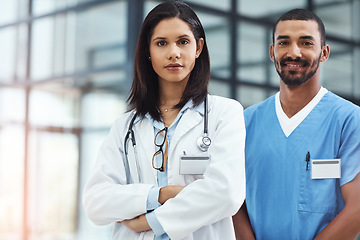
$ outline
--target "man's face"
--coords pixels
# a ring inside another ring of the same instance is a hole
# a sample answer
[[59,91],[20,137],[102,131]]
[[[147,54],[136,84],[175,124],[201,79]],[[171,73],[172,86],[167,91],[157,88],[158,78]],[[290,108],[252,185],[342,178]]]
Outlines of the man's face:
[[274,43],[270,48],[270,55],[272,60],[275,64],[276,69],[282,80],[287,86],[298,86],[304,83],[313,77],[318,70],[320,62],[327,60],[328,56],[328,46],[321,47],[321,38],[317,23],[316,21],[286,20],[288,21],[280,21],[276,27],[274,37]]

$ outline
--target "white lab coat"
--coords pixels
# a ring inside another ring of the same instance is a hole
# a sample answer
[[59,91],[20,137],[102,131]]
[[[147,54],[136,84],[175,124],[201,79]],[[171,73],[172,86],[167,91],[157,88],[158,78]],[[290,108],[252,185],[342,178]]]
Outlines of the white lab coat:
[[[245,131],[243,112],[243,107],[235,100],[209,95],[208,100],[209,112],[208,119],[208,133],[212,141],[208,152],[211,156],[211,160],[203,175],[179,175],[179,160],[184,151],[189,155],[197,155],[202,154],[195,141],[203,134],[204,125],[202,115],[194,109],[188,109],[182,117],[173,135],[168,153],[168,184],[186,186],[175,198],[170,199],[163,205],[155,210],[155,215],[165,231],[172,240],[230,240],[235,238],[231,216],[237,212],[245,198],[245,180],[244,157]],[[146,118],[136,123],[133,127],[137,144],[137,151],[144,183],[126,184],[126,180],[123,160],[124,156],[124,139],[133,113],[126,113],[120,117],[111,128],[110,133],[101,148],[96,164],[83,192],[83,205],[88,216],[95,224],[100,225],[114,223],[113,239],[121,240],[144,239],[153,239],[155,234],[151,231],[140,233],[135,233],[122,224],[115,222],[127,219],[131,219],[147,212],[146,205],[149,192],[152,187],[157,185],[157,171],[153,169],[151,161],[155,151],[154,140],[154,129],[152,123]],[[131,174],[136,181],[137,173],[132,147],[129,143],[129,159]]]

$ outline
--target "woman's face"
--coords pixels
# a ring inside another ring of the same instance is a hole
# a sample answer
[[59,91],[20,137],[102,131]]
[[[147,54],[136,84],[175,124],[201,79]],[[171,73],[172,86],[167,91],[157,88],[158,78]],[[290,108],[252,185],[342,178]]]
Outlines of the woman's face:
[[178,83],[182,83],[186,84],[189,78],[190,74],[194,67],[196,58],[200,55],[203,45],[203,39],[201,38],[198,44],[188,24],[179,18],[171,18],[160,21],[154,30],[150,40],[150,44],[149,48],[152,66],[154,70],[157,74],[160,82]]

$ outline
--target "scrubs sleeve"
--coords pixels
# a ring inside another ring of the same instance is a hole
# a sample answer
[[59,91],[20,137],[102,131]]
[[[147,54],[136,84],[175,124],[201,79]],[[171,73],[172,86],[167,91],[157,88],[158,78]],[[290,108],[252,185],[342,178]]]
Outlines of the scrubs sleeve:
[[[218,98],[213,100],[209,113],[209,135],[212,141],[208,152],[211,158],[210,162],[205,171],[202,179],[198,179],[188,185],[174,198],[168,200],[161,206],[153,211],[165,231],[171,239],[181,239],[193,232],[205,226],[210,225],[225,218],[229,218],[236,213],[244,201],[245,195],[245,180],[244,157],[245,131],[243,112],[242,106],[236,101],[228,99],[224,101]],[[185,147],[189,141],[183,140],[183,144],[180,148]],[[185,113],[183,118],[186,118]]]
[[341,159],[341,175],[340,184],[341,186],[353,180],[360,171],[360,108],[356,107],[355,111],[352,112],[345,120],[341,137],[341,145],[339,151],[339,156]]
[[103,143],[93,170],[84,188],[83,195],[83,203],[84,209],[87,215],[92,222],[97,225],[104,225],[127,219],[131,219],[147,212],[147,202],[150,190],[154,184],[126,184],[126,177],[123,160],[124,156],[124,140],[127,123],[124,116],[116,122],[112,127],[108,136]]

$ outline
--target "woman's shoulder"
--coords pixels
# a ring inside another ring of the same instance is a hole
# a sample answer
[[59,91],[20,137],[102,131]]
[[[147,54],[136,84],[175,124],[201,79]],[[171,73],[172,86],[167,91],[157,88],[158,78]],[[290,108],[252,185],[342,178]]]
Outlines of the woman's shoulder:
[[123,113],[119,116],[118,116],[116,120],[115,120],[113,125],[116,125],[121,124],[130,120],[128,119],[131,118],[133,115],[134,117],[135,112],[133,111],[129,111],[124,113]]
[[111,129],[114,131],[119,132],[123,132],[127,131],[129,125],[131,120],[134,116],[135,112],[133,111],[129,111],[122,114],[115,120],[111,126]]
[[209,95],[209,106],[211,106],[215,108],[221,108],[225,109],[232,108],[239,108],[243,109],[241,103],[234,99],[229,98],[215,95]]

